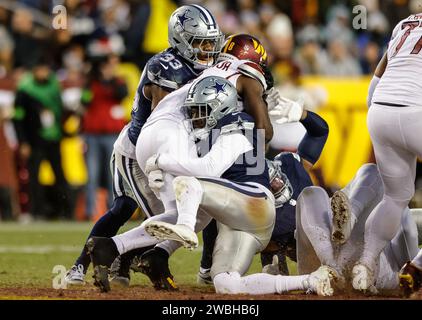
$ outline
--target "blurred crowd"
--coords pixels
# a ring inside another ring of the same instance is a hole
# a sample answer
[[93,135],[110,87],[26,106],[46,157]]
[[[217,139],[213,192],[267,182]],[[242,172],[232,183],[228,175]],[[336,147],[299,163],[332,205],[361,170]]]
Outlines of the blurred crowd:
[[[3,169],[0,175],[0,216],[4,219],[11,218],[19,212],[40,218],[73,218],[77,198],[82,191],[85,197],[84,214],[87,220],[95,215],[96,191],[100,185],[108,190],[111,198],[111,178],[108,168],[108,162],[114,141],[124,124],[129,120],[121,105],[124,98],[128,98],[128,83],[115,72],[121,62],[131,63],[140,71],[151,56],[167,47],[167,24],[170,14],[178,6],[189,3],[203,4],[212,12],[226,35],[244,32],[258,37],[267,49],[270,63],[276,82],[288,96],[300,89],[300,75],[317,75],[347,77],[372,74],[387,45],[392,29],[398,21],[415,12],[422,12],[422,0],[359,0],[355,1],[299,0],[286,1],[276,0],[178,0],[0,0],[0,149]],[[85,144],[84,151],[88,174],[87,186],[77,190],[67,182],[63,172],[60,148],[61,138],[72,134],[81,136]],[[40,185],[38,177],[40,164],[43,159],[48,159],[54,172],[55,186],[49,190]],[[367,12],[366,29],[352,28],[359,12],[352,10],[362,4]],[[56,29],[52,27],[54,18],[63,11],[54,11],[60,4],[66,8],[66,18],[60,21],[64,27]],[[77,117],[77,130],[65,130],[63,125],[68,117]]]

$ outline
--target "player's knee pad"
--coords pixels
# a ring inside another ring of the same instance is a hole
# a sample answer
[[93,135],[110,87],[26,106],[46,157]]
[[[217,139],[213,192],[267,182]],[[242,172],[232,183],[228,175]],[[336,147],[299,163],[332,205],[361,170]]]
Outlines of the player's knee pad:
[[221,294],[238,294],[242,293],[242,283],[240,274],[237,272],[223,272],[225,273],[220,273],[214,276],[213,281],[216,292],[216,293]]
[[173,186],[176,198],[179,202],[189,194],[188,198],[196,195],[202,197],[203,191],[201,184],[197,178],[193,177],[180,176],[173,179]]

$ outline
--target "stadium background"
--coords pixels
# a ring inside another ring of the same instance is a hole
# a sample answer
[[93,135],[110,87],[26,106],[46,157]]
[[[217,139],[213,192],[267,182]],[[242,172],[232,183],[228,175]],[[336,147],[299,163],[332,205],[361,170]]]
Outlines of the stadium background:
[[[61,144],[62,160],[65,175],[70,185],[74,206],[71,217],[78,220],[96,220],[105,210],[106,189],[98,189],[96,213],[89,217],[85,212],[85,186],[87,182],[87,168],[84,156],[86,151],[81,121],[84,111],[78,100],[90,64],[97,56],[113,54],[120,58],[116,73],[127,82],[129,93],[122,102],[125,122],[129,120],[133,96],[143,67],[148,58],[167,47],[167,23],[170,13],[179,5],[193,2],[205,5],[213,12],[226,35],[241,32],[251,33],[261,39],[269,54],[270,63],[277,85],[284,95],[292,99],[304,99],[306,107],[321,114],[330,125],[329,139],[314,173],[315,181],[333,191],[345,185],[363,163],[374,161],[369,135],[366,126],[366,96],[370,78],[388,42],[389,36],[396,23],[413,12],[420,11],[419,1],[393,0],[380,1],[270,0],[205,1],[139,0],[72,0],[60,1],[28,0],[10,1],[0,0],[0,145],[2,168],[0,175],[0,212],[2,219],[21,219],[28,210],[27,174],[23,165],[19,162],[18,145],[11,120],[14,116],[14,95],[17,84],[32,60],[44,55],[50,60],[54,71],[62,86],[64,117],[62,123],[64,134]],[[283,148],[290,150],[303,132],[296,124],[275,128],[278,135],[290,134],[294,138],[274,145],[272,153]],[[53,7],[63,4],[67,10],[67,29],[52,29]],[[49,188],[54,188],[54,176],[48,163],[44,160],[38,176],[48,195]],[[353,29],[353,22],[357,15],[352,9],[357,5],[364,5],[367,11],[366,29]],[[108,156],[98,165],[108,171]],[[421,202],[418,188],[413,205],[418,206]],[[32,44],[30,51],[25,51],[23,43]]]

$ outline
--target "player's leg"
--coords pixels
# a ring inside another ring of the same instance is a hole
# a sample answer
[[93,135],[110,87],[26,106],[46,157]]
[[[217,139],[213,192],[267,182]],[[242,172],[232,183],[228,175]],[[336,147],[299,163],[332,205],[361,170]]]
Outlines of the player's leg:
[[275,210],[273,200],[273,196],[270,191],[259,185],[251,184],[236,184],[224,179],[199,179],[192,177],[178,177],[174,179],[174,187],[177,205],[178,217],[176,226],[172,226],[164,224],[147,224],[147,231],[166,240],[170,237],[174,240],[181,241],[186,247],[191,248],[197,246],[198,240],[196,235],[193,231],[196,221],[199,207],[207,212],[211,217],[224,224],[237,229],[248,232],[252,232],[258,236],[262,233],[266,235],[268,230],[272,230],[274,226],[274,222]]
[[387,244],[380,256],[379,268],[378,268],[377,272],[376,289],[398,289],[399,283],[398,272],[405,262],[409,261],[418,253],[418,239],[417,228],[408,208],[406,208],[403,214],[398,232],[391,242]]
[[334,268],[338,268],[333,246],[331,240],[331,216],[330,201],[326,191],[319,187],[307,187],[302,192],[298,199],[296,208],[297,216],[296,230],[298,270],[299,274],[308,274],[319,267],[321,264],[330,266]]
[[[353,269],[353,285],[355,289],[365,290],[374,285],[374,278],[375,263],[379,255],[388,243],[396,235],[400,225],[402,213],[407,206],[414,193],[414,183],[416,167],[416,153],[408,147],[414,142],[404,136],[405,132],[411,128],[418,138],[422,133],[422,121],[416,121],[419,128],[413,123],[408,121],[402,116],[406,114],[409,116],[407,108],[389,108],[371,107],[368,116],[368,126],[373,144],[378,167],[385,188],[383,198],[370,215],[365,226],[364,249],[358,263]],[[413,114],[413,117],[422,118],[422,114]],[[390,130],[385,130],[386,126]]]
[[[111,237],[117,234],[119,228],[129,220],[138,206],[135,200],[133,200],[133,194],[129,186],[125,181],[117,169],[115,161],[115,155],[112,154],[110,165],[113,181],[113,191],[114,199],[112,205],[108,211],[96,222],[87,238],[87,240],[93,237]],[[91,261],[86,245],[85,244],[81,253],[70,270],[68,272],[65,279],[68,284],[84,284],[84,277]]]
[[[161,120],[147,127],[144,127],[140,134],[136,147],[136,155],[137,161],[141,169],[145,171],[145,166],[148,159],[155,154],[168,153],[176,157],[180,154],[185,158],[187,154],[192,155],[192,150],[196,150],[193,143],[189,138],[187,131],[181,124],[173,121],[165,120]],[[159,196],[164,206],[164,211],[174,210],[176,207],[173,187],[172,184],[174,176],[164,173],[164,185],[159,192]],[[145,177],[145,184],[148,185],[148,181]]]
[[331,207],[333,215],[332,241],[337,244],[344,244],[349,238],[354,226],[362,212],[380,201],[381,201],[383,193],[382,181],[377,168],[376,164],[364,164],[357,172],[355,176],[349,184],[344,188],[334,193],[333,197],[331,199]]
[[200,269],[197,275],[197,284],[212,284],[212,281],[210,272],[212,264],[212,258],[215,242],[218,234],[216,221],[214,218],[202,232],[203,247],[200,265]]
[[[408,297],[415,292],[419,291],[422,286],[422,250],[418,250],[417,254],[411,259],[404,264],[399,273],[400,285],[401,292],[404,296]],[[418,244],[421,245],[422,243],[422,209],[410,209],[411,215],[417,227],[418,239]]]
[[331,277],[328,269],[319,271],[311,275],[293,276],[272,275],[263,273],[259,273],[241,277],[248,269],[255,253],[261,251],[265,245],[256,239],[256,237],[249,233],[233,229],[218,222],[218,233],[213,256],[213,264],[211,270],[214,286],[217,293],[222,294],[267,294],[282,293],[294,290],[307,290],[315,292],[322,295],[331,295],[332,291],[330,283]]

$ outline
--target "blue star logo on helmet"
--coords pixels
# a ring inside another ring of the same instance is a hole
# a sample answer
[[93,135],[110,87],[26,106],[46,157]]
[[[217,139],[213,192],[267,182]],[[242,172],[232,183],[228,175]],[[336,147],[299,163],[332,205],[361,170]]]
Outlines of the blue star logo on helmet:
[[184,11],[183,15],[177,15],[178,20],[180,24],[184,27],[185,22],[189,20],[193,20],[194,19],[186,15],[191,11],[187,10],[185,11]]
[[224,89],[226,85],[225,83],[221,84],[216,81],[214,85],[215,86],[212,86],[210,87],[215,89],[217,94],[219,94],[221,92],[225,92],[225,89]]

